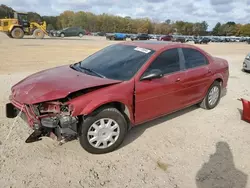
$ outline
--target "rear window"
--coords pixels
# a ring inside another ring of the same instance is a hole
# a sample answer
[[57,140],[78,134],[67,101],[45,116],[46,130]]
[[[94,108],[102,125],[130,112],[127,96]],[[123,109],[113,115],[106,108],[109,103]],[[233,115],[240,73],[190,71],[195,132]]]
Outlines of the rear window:
[[201,66],[209,64],[208,63],[208,61],[206,57],[199,51],[195,49],[189,48],[182,48],[183,54],[184,54],[185,62],[185,67],[188,69],[197,67]]

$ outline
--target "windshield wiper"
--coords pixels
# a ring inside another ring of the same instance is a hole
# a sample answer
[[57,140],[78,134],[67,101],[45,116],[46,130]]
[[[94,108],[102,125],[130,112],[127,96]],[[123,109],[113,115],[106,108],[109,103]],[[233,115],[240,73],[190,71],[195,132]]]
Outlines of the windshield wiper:
[[105,76],[91,69],[80,66],[79,65],[80,68],[89,72],[93,73],[98,76],[102,78],[107,78]]

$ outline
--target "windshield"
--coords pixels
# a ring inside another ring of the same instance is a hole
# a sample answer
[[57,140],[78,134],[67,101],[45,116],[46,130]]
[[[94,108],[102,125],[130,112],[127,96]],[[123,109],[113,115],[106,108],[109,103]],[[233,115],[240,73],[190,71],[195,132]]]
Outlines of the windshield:
[[28,20],[28,15],[26,14],[18,14],[19,18],[19,20],[24,21],[22,22],[27,22]]
[[123,81],[131,79],[141,67],[149,58],[155,51],[134,46],[118,44],[116,44],[107,47],[86,58],[80,63],[80,67],[91,70],[98,74],[110,79],[119,80],[123,80]]

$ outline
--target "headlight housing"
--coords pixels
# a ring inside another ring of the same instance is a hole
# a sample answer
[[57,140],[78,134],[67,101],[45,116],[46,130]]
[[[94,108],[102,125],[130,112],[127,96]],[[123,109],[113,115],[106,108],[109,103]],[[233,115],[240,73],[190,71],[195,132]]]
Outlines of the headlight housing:
[[246,58],[248,60],[250,60],[250,55],[247,55]]
[[41,103],[37,105],[37,109],[39,110],[40,114],[52,113],[56,114],[60,114],[62,113],[66,115],[66,114],[70,114],[71,109],[69,105],[60,103],[61,102],[43,102],[45,103]]

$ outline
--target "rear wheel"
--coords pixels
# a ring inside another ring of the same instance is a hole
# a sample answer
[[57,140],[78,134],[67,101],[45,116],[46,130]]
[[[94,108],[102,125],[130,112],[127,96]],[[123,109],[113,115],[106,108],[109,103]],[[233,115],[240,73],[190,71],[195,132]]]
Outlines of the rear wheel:
[[123,141],[127,131],[127,123],[124,116],[115,108],[105,108],[100,110],[85,119],[81,127],[79,140],[81,145],[84,149],[90,153],[97,154],[101,154],[110,152],[114,150],[120,146]]
[[211,109],[212,109],[217,106],[220,100],[221,94],[221,82],[215,81],[210,87],[206,95],[206,96],[203,100],[200,105],[202,108],[210,110]]
[[43,39],[45,35],[43,31],[40,29],[35,29],[33,33],[33,37],[37,39]]
[[23,38],[24,34],[24,31],[20,28],[17,27],[13,29],[11,33],[11,36],[16,39],[20,39]]
[[63,34],[62,32],[60,35],[61,38],[64,38],[65,36],[64,32]]

